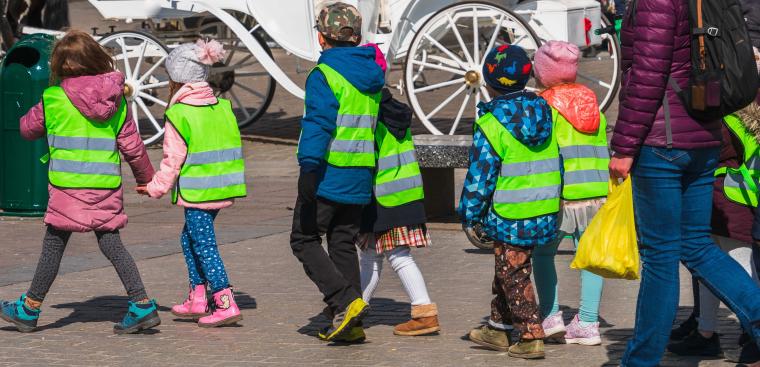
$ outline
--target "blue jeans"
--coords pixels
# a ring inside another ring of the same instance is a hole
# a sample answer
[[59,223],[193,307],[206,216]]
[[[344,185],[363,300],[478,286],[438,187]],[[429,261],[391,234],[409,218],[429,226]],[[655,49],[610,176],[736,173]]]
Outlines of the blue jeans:
[[713,174],[718,161],[719,149],[681,150],[643,146],[632,172],[635,215],[642,263],[642,275],[638,298],[634,334],[623,357],[622,365],[632,367],[658,365],[669,339],[669,335],[677,310],[679,298],[679,261],[684,263],[688,269],[737,315],[743,327],[754,336],[756,341],[760,339],[760,330],[756,323],[760,318],[760,290],[741,266],[714,244],[710,236],[710,221],[712,206]]
[[229,282],[225,267],[218,250],[214,227],[214,222],[219,210],[206,210],[191,208],[185,208],[185,225],[182,232],[181,241],[183,252],[188,270],[190,284],[194,286],[207,283],[212,292],[215,293],[229,287]]

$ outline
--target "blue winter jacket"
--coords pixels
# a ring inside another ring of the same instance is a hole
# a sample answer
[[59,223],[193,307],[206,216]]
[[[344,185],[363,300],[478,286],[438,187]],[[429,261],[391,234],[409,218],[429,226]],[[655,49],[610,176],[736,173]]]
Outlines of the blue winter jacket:
[[[330,201],[347,204],[369,204],[372,193],[373,172],[372,168],[340,168],[326,164],[325,158],[336,123],[339,105],[322,72],[314,70],[306,80],[305,112],[301,122],[301,132],[297,156],[302,172],[319,172],[320,178],[317,195]],[[380,92],[385,83],[383,71],[375,62],[375,49],[367,47],[339,47],[325,50],[322,54],[318,62],[327,64],[338,72],[360,91],[370,93]]]
[[[473,145],[470,152],[470,164],[463,188],[459,210],[460,217],[466,226],[472,226],[480,222],[486,235],[495,241],[518,246],[545,245],[555,240],[557,235],[557,214],[546,215],[522,220],[508,220],[493,212],[492,197],[496,188],[496,181],[499,176],[502,161],[480,128],[476,128],[473,137]],[[552,133],[551,109],[544,99],[528,92],[519,92],[499,97],[488,103],[481,103],[479,107],[479,117],[490,111],[516,139],[529,146],[536,146],[545,143]]]

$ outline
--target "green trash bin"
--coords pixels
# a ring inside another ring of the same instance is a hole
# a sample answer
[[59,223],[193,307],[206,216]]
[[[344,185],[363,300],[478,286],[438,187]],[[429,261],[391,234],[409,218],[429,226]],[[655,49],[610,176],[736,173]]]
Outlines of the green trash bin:
[[50,73],[49,66],[49,59],[55,39],[51,36],[43,34],[32,34],[24,37],[8,51],[0,68],[0,215],[21,216],[42,216],[46,210],[48,199],[48,180],[47,175],[48,165],[39,159],[48,153],[47,143],[44,138],[29,142],[20,137],[19,120],[29,109],[39,102],[44,90],[49,84]]

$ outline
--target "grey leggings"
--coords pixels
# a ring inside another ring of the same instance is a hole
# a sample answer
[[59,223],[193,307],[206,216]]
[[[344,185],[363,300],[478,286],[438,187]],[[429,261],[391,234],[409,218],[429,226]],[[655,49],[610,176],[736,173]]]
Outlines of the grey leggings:
[[[27,297],[37,301],[43,301],[58,273],[61,259],[72,232],[59,230],[48,226],[44,237],[42,251],[32,283],[27,293]],[[135,302],[148,298],[138,270],[134,261],[121,242],[119,230],[111,232],[95,232],[101,252],[110,260],[116,270],[121,281],[124,286],[131,301]]]

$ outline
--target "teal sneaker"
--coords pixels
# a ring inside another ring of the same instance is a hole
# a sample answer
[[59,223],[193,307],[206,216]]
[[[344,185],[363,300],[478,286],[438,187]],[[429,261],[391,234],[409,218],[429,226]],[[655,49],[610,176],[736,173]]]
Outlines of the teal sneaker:
[[148,303],[144,304],[129,302],[129,308],[127,313],[121,322],[114,325],[113,330],[115,334],[130,334],[135,333],[152,328],[156,326],[160,325],[161,321],[158,314],[156,300],[152,300]]
[[15,325],[19,332],[31,332],[35,330],[37,326],[37,322],[39,318],[40,310],[32,310],[25,305],[25,300],[26,296],[22,295],[16,302],[4,301],[0,302],[0,318]]

